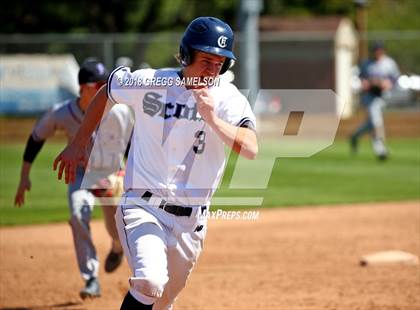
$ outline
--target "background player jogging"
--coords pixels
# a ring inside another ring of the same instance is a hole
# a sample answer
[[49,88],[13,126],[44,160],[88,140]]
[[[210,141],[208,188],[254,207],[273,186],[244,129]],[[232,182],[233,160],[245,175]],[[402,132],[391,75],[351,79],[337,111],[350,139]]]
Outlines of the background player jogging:
[[[20,206],[25,203],[25,193],[31,189],[30,173],[33,163],[38,153],[47,139],[54,135],[58,131],[63,131],[67,137],[68,142],[72,141],[83,119],[85,111],[96,92],[106,81],[109,73],[103,64],[90,57],[83,63],[78,74],[78,80],[80,87],[80,97],[56,105],[37,122],[28,140],[24,153],[20,180],[15,197],[15,205]],[[85,286],[80,292],[81,298],[101,296],[100,287],[97,277],[99,266],[99,261],[90,231],[90,221],[96,195],[98,197],[103,190],[99,189],[92,191],[80,188],[85,169],[79,164],[76,168],[75,182],[71,183],[68,188],[68,200],[70,215],[69,223],[71,227],[79,270],[85,282]],[[105,261],[105,268],[106,272],[112,272],[121,264],[122,250],[114,220],[115,206],[106,204],[103,209],[105,223],[108,233],[112,240],[111,249]],[[126,105],[112,110],[107,117],[107,127],[98,134],[105,137],[103,140],[110,140],[105,138],[110,130],[115,132],[130,131],[133,124],[131,113]],[[100,148],[100,142],[93,151],[107,157],[111,151],[116,154],[115,147],[104,152]],[[103,168],[103,164],[96,164],[96,170]],[[107,192],[109,197],[113,195],[111,187]],[[126,141],[126,136],[119,134],[120,138]],[[118,156],[122,157],[125,149],[123,149]]]
[[393,88],[400,74],[398,66],[394,60],[386,54],[384,43],[380,41],[375,41],[371,48],[372,58],[362,63],[361,68],[360,76],[362,84],[361,101],[362,106],[366,109],[367,115],[366,119],[352,134],[350,140],[351,148],[353,153],[357,153],[358,149],[359,139],[364,134],[371,133],[373,151],[379,160],[386,160],[389,155],[385,142],[385,125],[382,111],[385,106],[384,94]]
[[[207,227],[205,213],[222,176],[225,165],[224,144],[248,159],[254,159],[259,151],[255,131],[256,121],[247,99],[231,83],[209,86],[202,83],[206,77],[215,77],[227,71],[235,57],[233,53],[233,33],[229,25],[214,17],[201,17],[192,21],[185,31],[180,44],[179,57],[182,69],[146,69],[133,72],[124,67],[116,68],[110,75],[107,85],[100,89],[91,103],[79,130],[72,142],[55,160],[54,165],[60,180],[64,172],[66,184],[75,181],[77,162],[84,160],[86,147],[93,132],[107,107],[107,102],[131,105],[135,113],[135,124],[131,147],[128,157],[124,184],[125,192],[115,215],[119,234],[132,274],[129,280],[130,288],[121,305],[121,309],[170,309],[183,288],[202,249]],[[196,77],[200,83],[189,85],[156,86],[150,85],[124,85],[125,80],[146,80],[158,77],[174,79]]]

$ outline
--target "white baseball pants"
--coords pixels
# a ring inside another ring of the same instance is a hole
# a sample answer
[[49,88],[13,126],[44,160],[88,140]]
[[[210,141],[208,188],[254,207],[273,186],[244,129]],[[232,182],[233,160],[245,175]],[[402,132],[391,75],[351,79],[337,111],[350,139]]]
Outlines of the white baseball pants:
[[132,272],[130,279],[130,293],[139,301],[144,304],[154,304],[153,309],[171,309],[176,298],[183,288],[202,250],[207,226],[207,219],[203,214],[202,207],[194,207],[191,216],[176,216],[145,202],[143,206],[133,203],[127,195],[123,195],[115,216],[119,237]]

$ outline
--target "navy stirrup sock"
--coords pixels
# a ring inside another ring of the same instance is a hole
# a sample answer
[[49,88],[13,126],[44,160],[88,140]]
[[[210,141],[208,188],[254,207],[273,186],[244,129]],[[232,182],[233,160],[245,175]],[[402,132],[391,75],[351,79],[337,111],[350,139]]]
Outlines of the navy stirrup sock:
[[120,310],[152,310],[153,307],[153,303],[152,305],[145,305],[135,299],[128,291],[122,303]]

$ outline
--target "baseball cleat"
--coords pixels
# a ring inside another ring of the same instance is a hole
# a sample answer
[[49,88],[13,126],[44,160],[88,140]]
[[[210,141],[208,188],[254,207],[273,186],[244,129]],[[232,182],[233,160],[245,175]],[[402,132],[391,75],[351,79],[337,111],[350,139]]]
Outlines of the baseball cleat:
[[388,154],[384,153],[385,154],[381,154],[377,155],[378,162],[379,161],[386,161],[388,158]]
[[357,137],[356,139],[353,135],[349,140],[350,144],[351,152],[354,156],[355,153],[356,155],[358,151],[358,142]]
[[108,273],[115,271],[120,265],[122,261],[123,255],[122,251],[121,253],[114,252],[111,250],[107,256],[105,263],[105,271]]
[[98,281],[97,278],[92,278],[87,281],[86,280],[86,284],[85,288],[80,291],[80,297],[83,299],[89,298],[93,298],[100,297],[100,286]]

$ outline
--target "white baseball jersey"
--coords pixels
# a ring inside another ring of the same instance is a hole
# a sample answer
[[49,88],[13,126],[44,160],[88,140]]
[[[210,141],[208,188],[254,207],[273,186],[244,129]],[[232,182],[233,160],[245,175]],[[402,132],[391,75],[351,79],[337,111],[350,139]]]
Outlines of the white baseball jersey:
[[[222,177],[225,164],[225,155],[223,142],[205,121],[200,117],[192,91],[177,83],[179,80],[178,69],[163,69],[159,70],[149,69],[138,70],[132,73],[129,68],[119,67],[112,72],[108,81],[108,97],[117,103],[126,104],[133,107],[135,114],[135,122],[133,138],[127,162],[125,182],[125,190],[145,189],[166,199],[169,203],[194,206],[208,204]],[[251,122],[255,128],[256,120],[248,101],[233,84],[224,82],[219,85],[208,88],[214,101],[216,114],[223,120],[233,125],[238,126],[245,122]],[[173,85],[165,86],[165,81]],[[157,83],[151,84],[152,78]],[[156,84],[161,83],[162,87]]]

